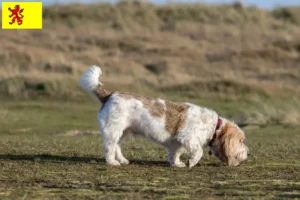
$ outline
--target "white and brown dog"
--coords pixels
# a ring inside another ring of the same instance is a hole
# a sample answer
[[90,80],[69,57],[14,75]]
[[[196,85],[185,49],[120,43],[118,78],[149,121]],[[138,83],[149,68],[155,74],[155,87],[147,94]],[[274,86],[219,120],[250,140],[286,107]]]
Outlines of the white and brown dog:
[[112,165],[128,164],[130,162],[122,155],[120,144],[123,138],[129,134],[143,136],[168,148],[168,159],[171,166],[185,167],[185,164],[180,160],[180,156],[186,151],[190,154],[189,165],[190,168],[197,164],[203,155],[203,147],[210,146],[210,152],[230,166],[237,166],[242,161],[246,160],[250,154],[248,148],[244,143],[245,136],[242,130],[235,124],[224,118],[218,117],[217,113],[209,109],[189,103],[178,103],[160,99],[155,99],[127,93],[113,92],[104,89],[103,84],[99,82],[99,78],[102,73],[100,68],[96,66],[92,66],[81,77],[79,85],[88,92],[94,95],[101,101],[103,105],[98,114],[98,119],[100,130],[104,137],[104,143],[107,164]]

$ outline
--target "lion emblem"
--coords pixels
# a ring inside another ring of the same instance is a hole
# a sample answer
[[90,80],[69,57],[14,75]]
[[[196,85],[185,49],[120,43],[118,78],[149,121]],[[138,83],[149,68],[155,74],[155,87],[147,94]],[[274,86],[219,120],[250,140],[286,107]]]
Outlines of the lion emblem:
[[8,23],[12,25],[13,24],[17,21],[18,25],[21,25],[23,21],[22,18],[25,17],[21,14],[24,10],[25,9],[21,9],[20,6],[21,5],[15,5],[14,9],[12,9],[9,7],[8,9],[11,13],[12,14],[8,16],[13,19],[12,20],[12,21]]

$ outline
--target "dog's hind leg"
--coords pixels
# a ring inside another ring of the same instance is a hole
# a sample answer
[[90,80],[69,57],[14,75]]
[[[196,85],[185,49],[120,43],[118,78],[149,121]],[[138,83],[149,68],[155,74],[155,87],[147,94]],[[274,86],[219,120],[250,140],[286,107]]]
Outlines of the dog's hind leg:
[[122,164],[129,164],[129,162],[123,155],[121,149],[121,143],[124,139],[124,134],[126,134],[126,131],[124,131],[122,136],[118,144],[117,145],[116,149],[116,153],[115,157],[116,155],[116,160],[120,162]]
[[[122,106],[116,103],[108,102],[107,101],[106,106],[102,108],[98,114],[98,120],[100,128],[101,131],[104,138],[104,145],[106,156],[106,161],[108,165],[119,166],[117,165],[123,164],[127,164],[128,160],[122,155],[120,144],[121,139],[124,133],[123,131],[125,130],[128,125],[128,120],[127,122],[128,117],[122,110]],[[119,114],[123,112],[123,115]]]
[[106,137],[104,141],[104,147],[106,155],[106,161],[108,165],[117,166],[121,165],[120,164],[120,162],[116,160],[116,153],[118,149],[118,141],[114,140],[111,139]]
[[129,161],[123,156],[120,145],[119,143],[116,148],[116,160],[120,162],[122,164],[129,164]]
[[120,133],[119,131],[109,132],[104,130],[103,132],[104,138],[104,144],[106,155],[106,161],[108,165],[119,166],[117,165],[124,164],[129,164],[129,161],[123,156],[120,145],[123,132]]
[[108,165],[119,166],[117,165],[124,164],[129,164],[129,161],[123,156],[120,145],[121,141],[122,133],[119,134],[118,132],[111,133],[107,133],[107,132],[103,134],[105,138],[104,143],[105,150],[106,154],[106,161]]
[[123,125],[117,121],[113,118],[106,120],[105,121],[101,119],[99,120],[100,124],[100,128],[103,136],[104,138],[104,146],[106,157],[106,161],[108,165],[119,166],[121,161],[121,163],[126,163],[126,158],[124,161],[123,157],[124,158],[121,152],[120,145],[119,147],[120,140],[123,134],[123,130],[122,132],[124,126],[120,126]]

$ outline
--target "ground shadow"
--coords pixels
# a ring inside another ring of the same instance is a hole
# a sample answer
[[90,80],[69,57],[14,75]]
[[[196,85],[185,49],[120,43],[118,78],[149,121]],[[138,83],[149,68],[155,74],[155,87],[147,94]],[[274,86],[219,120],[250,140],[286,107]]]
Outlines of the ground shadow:
[[170,167],[169,163],[166,161],[157,161],[141,160],[130,160],[130,163],[133,164],[139,165],[154,166],[159,166]]
[[300,193],[298,194],[281,194],[277,195],[277,197],[282,198],[293,198],[297,199],[300,198]]
[[0,160],[17,160],[22,161],[22,160],[38,162],[39,161],[51,161],[55,162],[60,161],[64,161],[81,162],[88,163],[96,161],[96,162],[105,163],[105,159],[101,158],[91,157],[70,156],[66,156],[54,155],[46,154],[28,155],[21,155],[7,154],[3,154],[1,155],[0,156]]
[[[27,155],[21,155],[7,154],[3,154],[1,155],[0,156],[0,160],[10,160],[27,161],[40,162],[38,161],[57,162],[76,162],[91,163],[95,162],[101,164],[105,164],[105,159],[103,158],[92,157],[72,156],[67,156],[53,155],[47,154]],[[159,161],[139,160],[130,160],[131,165],[132,164],[138,165],[153,166],[162,166],[169,167],[169,165],[167,161]]]
[[[0,160],[13,160],[22,161],[43,162],[73,162],[90,163],[94,163],[103,165],[106,164],[104,158],[100,158],[89,156],[83,157],[85,156],[66,156],[56,155],[46,154],[24,155],[4,154],[0,154]],[[169,163],[167,161],[143,160],[142,160],[133,159],[129,160],[131,165],[151,166],[170,167]],[[200,161],[200,164],[205,166],[212,167],[220,167],[220,163],[201,163]]]

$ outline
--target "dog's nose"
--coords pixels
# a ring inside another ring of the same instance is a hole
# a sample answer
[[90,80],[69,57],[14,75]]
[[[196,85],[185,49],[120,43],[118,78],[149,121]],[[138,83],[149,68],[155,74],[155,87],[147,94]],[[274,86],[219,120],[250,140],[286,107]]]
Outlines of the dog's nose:
[[250,150],[247,154],[247,156],[250,156],[251,155]]

